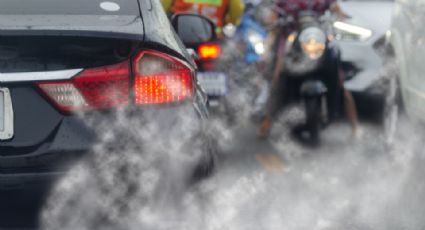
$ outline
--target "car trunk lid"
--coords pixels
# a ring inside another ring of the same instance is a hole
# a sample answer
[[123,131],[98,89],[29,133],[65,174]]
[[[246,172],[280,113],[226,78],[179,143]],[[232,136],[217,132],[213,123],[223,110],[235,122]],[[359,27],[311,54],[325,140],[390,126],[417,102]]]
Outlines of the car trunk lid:
[[87,0],[40,0],[36,1],[30,0],[2,0],[0,11],[0,35],[68,35],[93,36],[97,35],[115,37],[125,37],[133,39],[143,39],[143,23],[140,14],[139,5],[137,0],[117,0],[113,2],[97,0],[85,1]]

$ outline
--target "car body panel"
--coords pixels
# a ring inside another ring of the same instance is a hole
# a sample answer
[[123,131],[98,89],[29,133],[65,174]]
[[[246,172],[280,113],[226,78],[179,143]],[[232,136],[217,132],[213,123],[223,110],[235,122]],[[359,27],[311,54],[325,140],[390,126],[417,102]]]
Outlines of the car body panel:
[[136,0],[120,0],[114,2],[119,5],[119,10],[113,11],[109,11],[102,9],[101,5],[105,1],[98,0],[90,1],[78,0],[74,1],[58,0],[40,0],[36,1],[24,0],[3,0],[0,12],[0,34],[5,35],[15,35],[19,34],[36,35],[55,35],[106,36],[118,37],[142,40],[144,31],[143,24],[140,14],[139,5]]
[[[163,7],[159,1],[151,0],[145,0],[151,4],[140,4],[143,20],[146,25],[156,25],[154,26],[145,26],[145,31],[144,46],[148,48],[158,48],[159,45],[168,52],[173,52],[177,56],[185,60],[192,68],[197,69],[197,67],[192,57],[187,50],[184,44],[182,43],[174,29],[170,23],[167,16],[163,10]],[[208,117],[207,106],[198,106],[198,104],[207,105],[208,98],[196,78],[195,81],[196,93],[194,96],[195,106],[203,117]]]
[[[11,91],[13,109],[15,116],[15,120],[14,139],[0,142],[0,155],[7,154],[6,148],[1,148],[7,146],[10,148],[27,147],[35,147],[45,141],[51,133],[59,124],[63,116],[54,109],[33,87],[26,85],[7,85],[7,88]],[[31,111],[31,115],[27,116],[29,111]]]
[[345,86],[348,90],[355,92],[364,92],[381,78],[381,73],[383,65],[383,57],[380,56],[375,49],[374,46],[379,40],[385,37],[387,32],[390,28],[392,7],[393,7],[393,3],[388,1],[344,1],[340,3],[343,10],[351,17],[344,22],[372,30],[372,36],[364,41],[356,41],[358,40],[348,41],[342,40],[338,41],[339,46],[341,47],[342,61],[352,63],[359,70],[354,77],[346,81]]
[[408,114],[415,120],[425,121],[425,79],[424,75],[425,71],[425,66],[423,63],[425,56],[425,30],[422,23],[425,18],[424,16],[425,10],[425,2],[421,1],[407,0],[398,0],[394,9],[392,29],[391,42],[395,50],[397,61],[400,71],[399,81],[404,105]]
[[152,25],[145,27],[145,37],[144,42],[148,45],[154,46],[159,43],[168,49],[173,52],[178,52],[175,54],[185,59],[192,65],[192,67],[196,68],[196,65],[193,63],[191,55],[187,52],[186,48],[180,40],[174,29],[170,23],[168,18],[164,11],[160,1],[151,0],[147,0],[151,4],[141,4],[141,9],[143,20],[146,25]]
[[0,83],[13,82],[25,82],[39,80],[61,80],[70,79],[76,75],[84,69],[72,69],[70,70],[65,70],[51,71],[41,72],[9,73],[1,73],[0,71]]
[[[74,35],[83,36],[125,38],[139,40],[143,40],[143,24],[140,17],[130,16],[107,16],[75,15],[51,15],[47,16],[41,15],[31,15],[27,16],[13,15],[10,16],[0,15],[0,35],[46,35],[53,36],[57,35],[70,36]],[[56,23],[51,23],[53,21]]]
[[106,2],[111,3],[103,0],[75,0],[71,1],[67,0],[36,0],[38,1],[30,0],[2,0],[2,6],[0,9],[0,15],[139,15],[139,6],[137,0],[115,0],[111,4],[104,5]]

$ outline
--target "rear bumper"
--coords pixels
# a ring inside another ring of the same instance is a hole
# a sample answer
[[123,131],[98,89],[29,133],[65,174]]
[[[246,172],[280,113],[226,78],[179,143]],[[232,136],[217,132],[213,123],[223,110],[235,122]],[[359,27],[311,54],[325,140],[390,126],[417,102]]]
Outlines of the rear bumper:
[[[83,159],[90,152],[87,150],[85,151],[77,151],[73,152],[67,151],[47,152],[39,151],[34,154],[13,156],[14,157],[0,157],[0,191],[7,191],[11,190],[15,191],[19,190],[26,191],[41,191],[46,192],[62,177],[66,175],[73,166]],[[77,148],[82,146],[76,146]]]
[[[116,150],[122,148],[132,148],[138,148],[138,140],[143,137],[154,138],[159,141],[168,142],[174,138],[178,138],[184,132],[193,132],[194,136],[202,136],[198,134],[203,133],[203,120],[190,103],[162,108],[157,108],[140,111],[125,112],[126,116],[118,115],[111,117],[92,117],[90,119],[95,121],[95,126],[88,130],[88,126],[74,117],[65,117],[53,138],[48,140],[33,151],[29,152],[23,152],[22,148],[11,148],[9,154],[5,154],[0,155],[0,190],[28,187],[40,185],[48,185],[67,173],[73,166],[91,154],[99,143],[107,145],[107,147],[102,148],[102,154],[107,154],[110,147]],[[105,141],[104,134],[109,132],[115,135],[112,139]],[[126,118],[128,114],[128,121]]]
[[17,190],[31,190],[46,191],[60,178],[67,174],[64,172],[46,172],[44,173],[26,173],[4,174],[0,174],[0,191]]

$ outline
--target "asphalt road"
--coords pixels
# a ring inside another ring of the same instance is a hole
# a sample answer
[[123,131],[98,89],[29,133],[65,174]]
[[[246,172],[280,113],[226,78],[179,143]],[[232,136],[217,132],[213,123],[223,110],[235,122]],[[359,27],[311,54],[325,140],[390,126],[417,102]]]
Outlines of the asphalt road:
[[[256,127],[251,124],[247,124],[235,130],[235,138],[233,144],[224,154],[222,165],[216,176],[218,194],[234,190],[247,190],[237,196],[228,198],[228,203],[233,204],[237,212],[222,226],[234,226],[229,229],[383,229],[425,229],[425,220],[421,215],[425,210],[422,204],[425,197],[425,185],[423,181],[424,170],[423,131],[404,121],[400,124],[397,142],[391,147],[384,145],[381,127],[363,122],[364,137],[355,141],[351,139],[349,125],[342,123],[334,124],[323,132],[322,146],[315,148],[306,147],[290,138],[287,120],[283,119],[275,128],[269,140],[259,140],[255,134]],[[245,185],[239,185],[243,180]]]
[[[204,229],[230,229],[234,230],[261,229],[362,229],[425,229],[425,220],[422,216],[425,210],[422,204],[425,194],[424,170],[422,166],[423,158],[421,132],[410,126],[401,128],[400,139],[395,147],[387,148],[382,141],[382,134],[379,127],[369,124],[363,124],[364,135],[361,139],[354,141],[350,139],[350,127],[342,122],[331,126],[323,132],[322,145],[316,148],[306,147],[292,139],[288,127],[290,118],[283,118],[277,122],[269,139],[258,139],[256,135],[256,125],[250,122],[239,124],[227,133],[221,141],[222,152],[217,172],[200,186],[208,185],[208,192],[204,192],[203,197],[209,201],[203,204],[208,216]],[[0,192],[0,229],[23,229],[37,224],[39,212],[44,202],[45,192],[35,189],[29,191],[9,190]]]

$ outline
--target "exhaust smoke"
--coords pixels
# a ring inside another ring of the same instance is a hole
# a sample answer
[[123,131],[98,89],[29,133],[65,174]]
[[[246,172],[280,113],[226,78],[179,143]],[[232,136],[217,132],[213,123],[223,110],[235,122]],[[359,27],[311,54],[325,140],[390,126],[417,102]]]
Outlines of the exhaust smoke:
[[[179,111],[172,121],[163,116],[164,123],[151,122],[162,115],[154,111],[139,118],[124,110],[116,112],[114,121],[101,121],[84,117],[89,123],[102,128],[98,131],[100,138],[91,156],[79,164],[55,186],[41,216],[42,229],[68,229],[72,230],[99,229],[140,229],[217,230],[230,229],[234,230],[281,229],[295,230],[314,229],[320,230],[355,229],[363,230],[370,229],[399,229],[420,230],[425,228],[425,221],[422,214],[425,210],[422,204],[425,185],[422,181],[424,156],[423,149],[423,131],[401,120],[398,137],[392,148],[387,148],[382,142],[382,129],[373,125],[364,124],[365,137],[357,142],[347,142],[350,128],[345,124],[334,124],[323,133],[323,146],[317,149],[304,147],[290,139],[289,125],[303,119],[301,110],[296,107],[287,109],[276,122],[270,141],[242,142],[247,145],[271,144],[267,151],[273,151],[284,160],[284,170],[271,172],[258,167],[249,167],[236,159],[236,165],[222,164],[212,177],[194,184],[190,180],[194,167],[205,149],[202,135],[198,134],[199,123],[185,111]],[[237,76],[231,83],[230,105],[232,109],[230,122],[226,114],[212,117],[210,125],[206,128],[208,135],[216,136],[221,155],[243,155],[237,150],[242,148],[236,145],[242,136],[247,136],[247,129],[254,136],[256,131],[250,120],[253,104],[256,81],[251,72],[241,72],[253,68],[239,62],[240,67],[230,74]],[[124,137],[125,141],[115,142]]]

